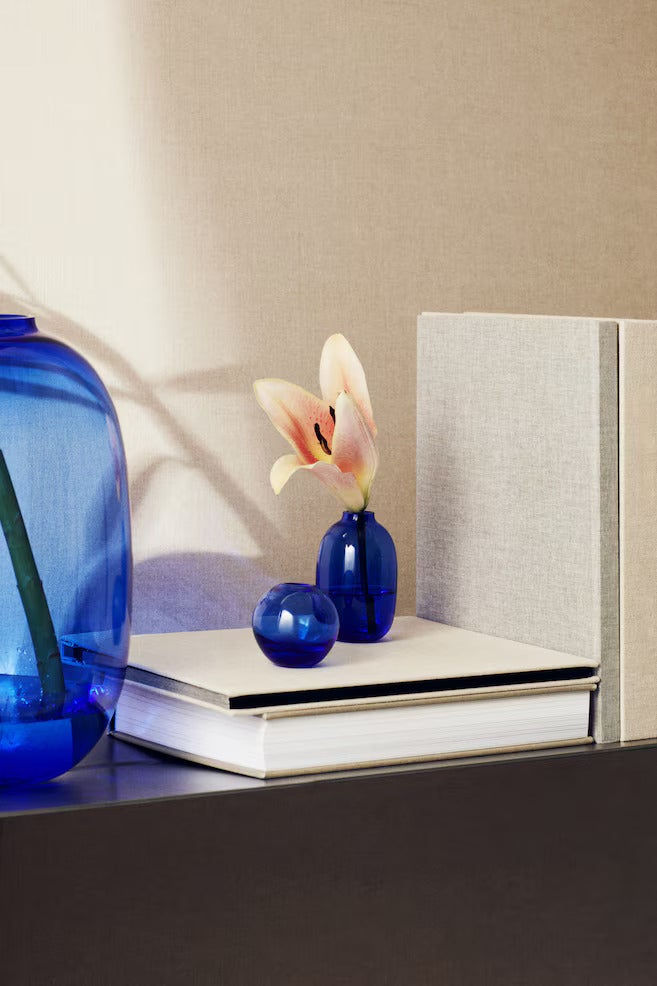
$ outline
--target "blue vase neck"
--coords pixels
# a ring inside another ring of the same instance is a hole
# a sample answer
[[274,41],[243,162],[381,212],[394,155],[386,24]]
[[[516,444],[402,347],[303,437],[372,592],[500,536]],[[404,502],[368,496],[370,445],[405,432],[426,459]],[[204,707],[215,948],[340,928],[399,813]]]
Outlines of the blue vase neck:
[[0,314],[0,338],[5,338],[9,337],[13,338],[33,334],[38,331],[34,317],[14,314]]
[[344,511],[342,517],[342,521],[349,521],[358,522],[359,517],[363,517],[366,523],[369,520],[375,520],[373,511],[364,510],[359,512],[349,511]]

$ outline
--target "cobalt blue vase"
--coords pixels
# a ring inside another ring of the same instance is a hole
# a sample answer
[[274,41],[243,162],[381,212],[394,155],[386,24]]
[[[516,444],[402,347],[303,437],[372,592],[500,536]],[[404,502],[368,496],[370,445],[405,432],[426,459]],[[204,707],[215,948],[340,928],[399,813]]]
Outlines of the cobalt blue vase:
[[253,611],[252,627],[255,638],[263,653],[275,664],[282,667],[305,668],[314,667],[324,659],[336,641],[338,632],[338,615],[331,599],[316,587],[300,583],[280,583],[263,595]]
[[51,779],[69,769],[90,751],[105,731],[119,697],[128,655],[132,575],[131,535],[125,458],[118,420],[107,391],[91,366],[67,345],[39,335],[33,317],[0,314],[0,785]]
[[326,532],[319,548],[316,573],[316,584],[334,601],[340,621],[339,640],[349,642],[375,642],[384,637],[392,625],[395,611],[397,587],[397,560],[394,542],[388,531],[376,521],[373,511],[363,511],[356,513],[345,511],[341,519]]

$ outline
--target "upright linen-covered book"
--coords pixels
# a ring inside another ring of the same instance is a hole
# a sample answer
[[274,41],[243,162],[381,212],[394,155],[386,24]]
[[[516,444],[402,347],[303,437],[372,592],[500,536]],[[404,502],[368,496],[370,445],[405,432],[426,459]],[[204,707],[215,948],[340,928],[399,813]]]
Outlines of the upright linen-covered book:
[[595,705],[594,737],[601,742],[657,736],[657,637],[654,588],[657,571],[657,323],[622,320],[466,313],[462,314],[423,314],[418,321],[417,516],[417,611],[420,616],[475,630],[574,653],[595,660],[601,668],[601,683]]
[[198,762],[259,777],[315,772],[522,749],[590,743],[590,699],[598,681],[595,662],[558,652],[466,631],[413,617],[401,617],[385,639],[375,645],[337,643],[324,662],[316,668],[298,670],[275,667],[265,659],[248,629],[163,634],[133,637],[129,667],[114,721],[115,736]]

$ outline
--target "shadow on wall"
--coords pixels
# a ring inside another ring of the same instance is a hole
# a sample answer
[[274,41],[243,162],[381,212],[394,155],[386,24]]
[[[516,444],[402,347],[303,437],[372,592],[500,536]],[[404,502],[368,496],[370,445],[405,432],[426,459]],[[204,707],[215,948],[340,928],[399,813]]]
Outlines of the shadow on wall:
[[[278,577],[275,573],[291,546],[249,495],[234,482],[216,455],[177,420],[153,386],[116,350],[79,323],[44,305],[6,258],[0,256],[0,266],[17,286],[16,294],[0,293],[0,310],[35,315],[41,331],[73,346],[95,366],[108,368],[118,383],[111,388],[112,397],[128,404],[138,405],[154,416],[178,451],[173,460],[201,474],[222,501],[229,505],[248,531],[260,552],[259,558],[251,559],[219,553],[185,553],[166,555],[141,562],[135,568],[133,617],[134,631],[140,633],[249,625],[254,602]],[[235,367],[174,376],[161,385],[179,392],[210,394],[227,387],[235,391]],[[162,464],[171,461],[171,456],[156,458],[130,479],[131,509],[134,522],[145,503],[151,483]],[[247,382],[251,375],[244,368],[240,374]]]
[[250,625],[252,611],[256,601],[276,580],[251,559],[214,553],[185,553],[156,557],[135,565],[134,580],[135,599],[140,603],[135,607],[133,633],[152,633],[155,626],[160,633],[189,629],[219,629]]

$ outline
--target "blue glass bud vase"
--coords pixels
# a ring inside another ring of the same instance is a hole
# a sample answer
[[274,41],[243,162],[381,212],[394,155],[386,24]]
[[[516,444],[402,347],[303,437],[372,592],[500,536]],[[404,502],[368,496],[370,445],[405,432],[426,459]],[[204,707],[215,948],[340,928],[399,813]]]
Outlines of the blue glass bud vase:
[[345,511],[341,519],[326,532],[319,547],[316,574],[317,585],[334,601],[340,620],[339,640],[349,642],[375,642],[384,637],[391,627],[395,613],[397,584],[397,558],[393,540],[387,529],[377,522],[373,512],[363,511],[356,513]]
[[0,626],[0,785],[51,779],[69,769],[89,752],[105,731],[119,696],[128,656],[132,574],[131,537],[125,457],[117,417],[107,391],[91,366],[68,346],[39,335],[33,318],[0,314]]
[[335,643],[338,633],[338,615],[332,601],[316,587],[300,583],[280,583],[263,595],[256,605],[252,618],[252,627],[256,641],[263,652],[273,663],[282,667],[309,668],[316,666],[324,659]]

